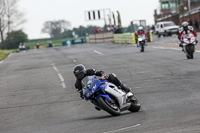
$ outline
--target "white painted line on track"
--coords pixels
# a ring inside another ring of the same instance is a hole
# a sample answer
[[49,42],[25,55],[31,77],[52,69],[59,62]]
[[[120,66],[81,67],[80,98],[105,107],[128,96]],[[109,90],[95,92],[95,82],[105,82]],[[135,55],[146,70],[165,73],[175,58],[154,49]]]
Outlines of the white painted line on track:
[[143,87],[141,87],[134,87],[134,89],[139,89]]
[[59,71],[55,65],[56,64],[52,64],[53,68],[56,72],[60,72]]
[[96,53],[101,55],[105,55],[104,54],[96,50],[93,51]]
[[[152,48],[161,49],[174,50],[181,51],[181,49],[177,48],[169,48],[161,47],[149,46]],[[200,51],[196,51],[194,52],[200,53]]]
[[59,79],[60,77],[61,82],[64,82],[64,80],[63,76],[59,73],[58,72]]
[[142,71],[140,72],[137,73],[139,74],[150,73],[148,72],[150,71]]
[[102,133],[113,133],[125,130],[132,128],[134,128],[140,126],[142,124],[139,124],[132,126],[119,129],[105,132]]
[[77,62],[74,58],[73,61],[74,63],[78,63]]
[[7,56],[9,57],[13,54],[11,53]]
[[59,71],[57,67],[56,67],[54,63],[52,64],[50,65],[52,65],[54,70],[56,71],[61,82],[61,84],[63,88],[66,88],[66,85],[64,81],[65,81],[62,75]]
[[180,51],[182,49],[174,48],[169,48],[161,47],[157,47],[151,46],[152,48],[161,49],[176,50]]
[[66,85],[63,81],[62,84],[63,88],[66,88]]

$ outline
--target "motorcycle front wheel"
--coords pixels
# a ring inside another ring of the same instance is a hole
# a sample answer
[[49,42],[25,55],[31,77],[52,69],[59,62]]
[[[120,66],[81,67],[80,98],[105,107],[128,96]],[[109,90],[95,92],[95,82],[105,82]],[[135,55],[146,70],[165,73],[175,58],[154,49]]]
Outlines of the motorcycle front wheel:
[[106,98],[102,97],[99,97],[97,100],[98,103],[101,109],[105,110],[105,111],[114,116],[118,116],[122,113],[121,112],[118,106],[115,102],[111,102],[114,101],[112,98],[110,103]]
[[141,44],[141,50],[139,51],[144,52],[144,44]]
[[185,56],[189,59],[193,59],[194,57],[193,53],[194,55],[194,45],[188,45],[187,47],[187,51],[188,55]]

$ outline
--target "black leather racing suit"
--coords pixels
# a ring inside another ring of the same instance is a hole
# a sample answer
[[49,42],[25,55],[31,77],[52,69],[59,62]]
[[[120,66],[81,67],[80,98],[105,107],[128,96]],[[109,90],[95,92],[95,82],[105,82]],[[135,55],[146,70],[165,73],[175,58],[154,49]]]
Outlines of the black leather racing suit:
[[[119,87],[126,92],[129,92],[130,90],[130,89],[124,86],[121,82],[116,76],[116,75],[112,73],[113,74],[109,74],[107,80],[112,83],[116,85],[118,87]],[[85,71],[87,72],[86,73],[85,75],[82,79],[87,76],[91,76],[94,75],[102,77],[100,76],[106,72],[100,71],[98,71],[94,69],[89,69]],[[81,80],[77,79],[76,78],[75,87],[77,90],[78,91],[80,92],[80,96],[82,97],[82,87]]]

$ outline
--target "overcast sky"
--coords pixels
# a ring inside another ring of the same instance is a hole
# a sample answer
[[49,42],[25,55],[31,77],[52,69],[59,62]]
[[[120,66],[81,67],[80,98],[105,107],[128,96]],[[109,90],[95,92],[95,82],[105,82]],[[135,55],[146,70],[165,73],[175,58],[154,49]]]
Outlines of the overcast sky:
[[84,26],[91,25],[103,26],[104,25],[104,21],[103,20],[97,21],[85,21],[85,11],[91,10],[104,9],[108,8],[112,10],[111,11],[115,13],[115,17],[117,17],[117,15],[116,11],[118,10],[120,13],[122,22],[122,26],[128,26],[132,20],[139,20],[144,19],[146,20],[148,25],[150,25],[154,23],[154,17],[153,19],[154,9],[157,9],[159,4],[159,0],[20,0],[19,4],[20,10],[21,10],[25,13],[25,17],[27,21],[24,25],[23,27],[24,31],[28,34],[29,39],[31,39],[49,37],[47,34],[41,33],[41,30],[45,21],[54,20],[59,20],[63,19],[68,21],[71,22],[71,29],[74,27],[79,27],[80,25]]

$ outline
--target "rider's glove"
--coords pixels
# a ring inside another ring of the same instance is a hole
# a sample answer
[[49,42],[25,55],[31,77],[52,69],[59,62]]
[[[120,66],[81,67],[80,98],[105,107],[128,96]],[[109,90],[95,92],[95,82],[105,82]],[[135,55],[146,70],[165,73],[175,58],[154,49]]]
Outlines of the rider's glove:
[[80,97],[83,99],[84,99],[83,92],[82,90],[77,91],[80,93]]
[[102,80],[108,79],[108,77],[106,73],[103,73],[101,77]]
[[197,36],[196,38],[196,45],[198,43]]

